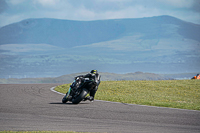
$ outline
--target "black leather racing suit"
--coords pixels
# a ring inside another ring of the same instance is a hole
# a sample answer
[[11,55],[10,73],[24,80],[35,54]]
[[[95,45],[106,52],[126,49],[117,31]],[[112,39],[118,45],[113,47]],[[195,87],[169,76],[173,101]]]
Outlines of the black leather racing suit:
[[97,83],[97,87],[96,85],[95,89],[91,90],[90,93],[90,97],[91,95],[94,99],[95,94],[98,89],[98,87],[100,83],[100,78],[101,76],[97,73],[95,74],[89,73],[85,75],[81,75],[77,77],[90,78],[88,79],[93,80]]

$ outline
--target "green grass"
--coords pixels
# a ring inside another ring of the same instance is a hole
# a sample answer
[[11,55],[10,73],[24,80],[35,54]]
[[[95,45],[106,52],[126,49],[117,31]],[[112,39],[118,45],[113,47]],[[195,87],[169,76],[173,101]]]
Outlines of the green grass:
[[[185,109],[196,110],[200,110],[200,80],[164,80],[160,81],[102,81],[96,94],[95,99],[101,100],[118,102],[125,103],[137,104],[142,105],[146,105],[164,107],[178,108]],[[66,93],[68,90],[70,84],[65,84],[55,88],[55,90],[60,91],[58,92]]]

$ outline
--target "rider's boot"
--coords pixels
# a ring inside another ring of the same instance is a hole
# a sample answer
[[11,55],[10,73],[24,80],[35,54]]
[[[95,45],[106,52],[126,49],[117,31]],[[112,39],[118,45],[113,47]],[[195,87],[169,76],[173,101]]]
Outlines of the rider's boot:
[[84,98],[83,101],[89,100],[89,101],[93,102],[94,98],[93,96],[88,96]]

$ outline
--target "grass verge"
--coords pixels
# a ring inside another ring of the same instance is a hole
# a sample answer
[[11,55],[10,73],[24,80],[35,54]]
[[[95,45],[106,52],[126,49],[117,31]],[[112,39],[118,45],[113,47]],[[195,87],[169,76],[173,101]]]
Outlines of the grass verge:
[[[200,110],[200,80],[164,80],[160,81],[102,81],[96,94],[95,99],[109,101],[125,103],[144,105],[156,106],[163,107],[167,107],[185,109],[196,110]],[[66,93],[67,92],[70,85],[71,84],[64,84],[62,85],[58,86],[54,89],[59,92]]]

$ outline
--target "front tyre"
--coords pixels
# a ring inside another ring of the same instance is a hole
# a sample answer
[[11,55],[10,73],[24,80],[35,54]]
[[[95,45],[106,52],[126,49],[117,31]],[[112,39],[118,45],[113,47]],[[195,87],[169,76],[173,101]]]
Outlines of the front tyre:
[[66,98],[67,94],[63,97],[62,102],[62,103],[66,103],[68,100],[68,98]]
[[72,103],[75,104],[77,104],[81,102],[85,97],[88,93],[88,90],[87,89],[83,89],[79,96],[75,97],[77,98],[72,99]]

